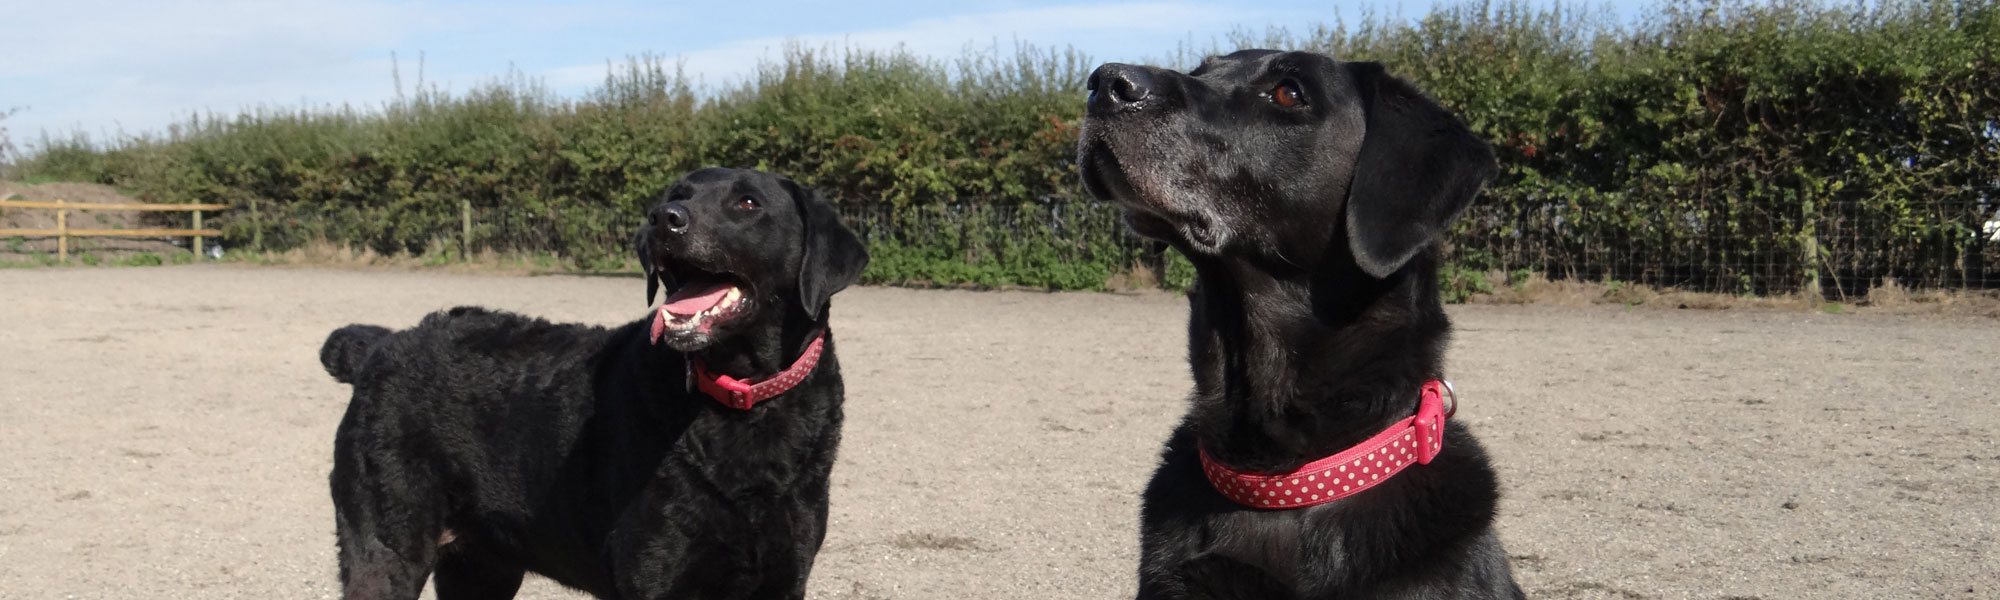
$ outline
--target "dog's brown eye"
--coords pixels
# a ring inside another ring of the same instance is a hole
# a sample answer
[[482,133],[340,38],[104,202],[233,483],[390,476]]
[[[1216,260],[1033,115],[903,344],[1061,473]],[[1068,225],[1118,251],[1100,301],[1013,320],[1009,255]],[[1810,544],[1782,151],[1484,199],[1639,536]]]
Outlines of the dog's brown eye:
[[1290,81],[1286,81],[1271,89],[1267,95],[1271,102],[1285,108],[1294,108],[1304,106],[1306,103],[1296,83]]
[[757,199],[751,196],[744,196],[737,201],[737,208],[748,210],[754,210],[760,208],[760,204]]

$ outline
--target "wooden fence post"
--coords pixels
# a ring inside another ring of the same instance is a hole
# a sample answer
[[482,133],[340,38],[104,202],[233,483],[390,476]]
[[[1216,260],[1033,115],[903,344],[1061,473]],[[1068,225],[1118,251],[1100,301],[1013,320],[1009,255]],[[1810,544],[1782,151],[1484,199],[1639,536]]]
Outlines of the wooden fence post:
[[[204,238],[199,235],[193,236],[193,248],[197,262],[205,257],[204,246]],[[193,229],[201,229],[203,224],[202,212],[196,209],[193,213]]]
[[264,249],[263,237],[265,224],[262,218],[258,200],[254,197],[249,200],[249,208],[251,213],[252,231],[252,250],[261,253]]
[[61,199],[57,199],[57,222],[59,257],[59,261],[66,264],[68,251],[67,237],[66,210],[61,207],[66,203]]
[[1816,230],[1816,216],[1812,197],[1809,191],[1803,203],[1802,222],[1800,230],[1802,262],[1804,269],[1803,273],[1802,292],[1815,304],[1826,302],[1821,285],[1819,267],[1820,261]]
[[461,236],[461,262],[470,262],[471,235],[472,229],[472,211],[469,199],[462,199],[461,204],[462,227]]
[[[19,228],[0,228],[0,236],[55,237],[58,242],[58,260],[67,265],[70,237],[151,237],[194,238],[196,256],[202,255],[207,237],[219,237],[223,232],[219,230],[201,229],[204,211],[227,210],[232,207],[225,205],[187,204],[72,203],[60,198],[52,202],[35,202],[0,200],[0,207],[50,209],[56,211],[56,227],[35,229]],[[183,211],[194,212],[193,221],[196,229],[111,229],[75,228],[69,227],[68,214],[72,210],[83,212],[102,210],[141,211]]]

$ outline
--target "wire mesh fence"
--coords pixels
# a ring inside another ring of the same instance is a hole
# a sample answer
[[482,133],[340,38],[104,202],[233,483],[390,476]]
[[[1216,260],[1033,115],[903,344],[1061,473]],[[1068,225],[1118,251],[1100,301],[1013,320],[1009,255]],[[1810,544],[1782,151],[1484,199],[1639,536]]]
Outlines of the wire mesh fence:
[[2000,289],[2000,219],[1994,203],[1981,200],[1931,200],[1899,203],[1834,202],[1782,210],[1745,204],[1725,205],[1719,210],[1687,210],[1670,206],[1620,215],[1616,226],[1582,222],[1566,207],[1523,204],[1473,206],[1453,240],[1457,262],[1479,267],[1540,272],[1552,278],[1629,282],[1691,291],[1764,295],[1815,292],[1834,299],[1859,296],[1890,279],[1905,287],[1931,289]]
[[950,284],[1012,285],[1061,289],[1093,289],[1105,286],[1109,279],[1138,271],[1150,273],[1154,282],[1165,282],[1165,245],[1135,236],[1124,226],[1119,209],[1100,203],[1053,197],[1021,201],[986,198],[896,206],[873,203],[848,203],[839,205],[843,220],[869,245],[872,254],[869,281],[894,283],[915,281]]
[[1867,293],[1867,288],[1890,276],[1906,287],[1941,289],[2000,289],[2000,201],[1935,200],[1913,204],[1906,209],[1923,212],[1932,226],[1914,228],[1901,224],[1906,220],[1893,209],[1874,208],[1855,203],[1839,203],[1816,225],[1816,240],[1822,250],[1818,274],[1830,292],[1848,296]]
[[[1474,205],[1452,237],[1453,261],[1470,268],[1532,271],[1559,279],[1630,282],[1689,291],[1761,295],[1816,292],[1832,300],[1859,296],[1889,280],[1910,288],[1958,290],[2000,289],[2000,202],[1942,199],[1899,203],[1845,201],[1788,210],[1737,204],[1725,210],[1691,211],[1665,207],[1624,218],[1623,227],[1586,229],[1565,221],[1561,211],[1497,204]],[[1120,210],[1104,203],[1044,199],[1015,205],[983,202],[926,204],[896,209],[875,205],[848,206],[841,211],[849,224],[873,243],[932,250],[932,258],[974,265],[1019,262],[1075,266],[1097,264],[1112,274],[1136,267],[1153,272],[1158,281],[1170,283],[1166,245],[1133,235],[1123,224]],[[1056,261],[1020,260],[1051,252]]]
[[[1697,208],[1672,204],[1606,217],[1566,206],[1515,202],[1474,203],[1451,237],[1449,262],[1463,269],[1539,272],[1552,279],[1634,283],[1699,292],[1764,295],[1818,292],[1828,299],[1857,298],[1889,278],[1909,289],[2000,290],[2000,201],[1947,199],[1903,202],[1836,202],[1779,209],[1742,202]],[[1136,236],[1124,225],[1120,208],[1099,202],[1048,197],[1031,199],[975,198],[894,206],[865,199],[835,202],[845,223],[869,245],[873,257],[866,280],[872,283],[929,283],[1097,289],[1113,278],[1142,272],[1164,288],[1186,285],[1188,273],[1173,274],[1175,259],[1164,244]],[[418,254],[448,251],[548,254],[577,260],[590,268],[614,268],[630,257],[630,239],[645,218],[636,211],[579,205],[531,209],[466,207],[465,215],[403,216],[391,210],[349,210],[308,221],[239,211],[226,228],[231,246],[289,247],[308,239],[403,240],[375,250]]]

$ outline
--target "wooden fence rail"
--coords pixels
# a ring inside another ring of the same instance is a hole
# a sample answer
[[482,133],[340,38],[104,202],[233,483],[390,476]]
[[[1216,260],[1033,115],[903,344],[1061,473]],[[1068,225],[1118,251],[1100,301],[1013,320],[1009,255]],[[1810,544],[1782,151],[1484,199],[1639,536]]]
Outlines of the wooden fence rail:
[[[40,202],[0,200],[0,208],[56,209],[57,225],[56,229],[0,229],[0,237],[58,237],[59,261],[67,263],[68,237],[151,237],[162,236],[193,237],[193,251],[198,260],[203,254],[204,237],[220,237],[220,230],[202,228],[203,211],[217,211],[230,209],[230,205],[210,204],[146,204],[124,203],[70,203],[59,199],[53,202]],[[192,229],[70,229],[67,222],[67,213],[72,210],[80,211],[99,210],[130,211],[177,211],[192,212]]]

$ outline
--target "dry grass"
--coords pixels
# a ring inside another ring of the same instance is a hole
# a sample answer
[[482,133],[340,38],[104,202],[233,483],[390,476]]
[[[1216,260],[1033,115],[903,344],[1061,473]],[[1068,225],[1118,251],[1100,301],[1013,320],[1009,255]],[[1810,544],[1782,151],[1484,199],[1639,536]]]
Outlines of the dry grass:
[[[1549,279],[1538,272],[1512,282],[1506,273],[1495,271],[1487,275],[1494,292],[1471,295],[1466,303],[1579,307],[1598,305],[1621,305],[1638,308],[1667,309],[1851,312],[2000,318],[2000,290],[1908,290],[1891,279],[1871,290],[1863,299],[1850,303],[1818,301],[1797,294],[1754,296],[1699,292],[1622,282],[1589,282]],[[243,263],[272,266],[359,269],[438,269],[446,272],[525,275],[607,271],[586,269],[553,256],[480,252],[467,262],[441,254],[413,255],[382,255],[369,250],[324,241],[282,252],[231,254]],[[1129,272],[1116,275],[1105,286],[1112,292],[1157,291],[1159,283],[1150,269],[1135,265]],[[969,289],[973,286],[938,286],[915,282],[901,287]],[[637,272],[636,264],[624,264],[621,271]],[[448,247],[442,241],[432,247]]]
[[1125,273],[1115,274],[1106,282],[1106,289],[1115,292],[1126,292],[1148,290],[1156,290],[1160,288],[1160,282],[1153,269],[1143,264],[1134,263]]
[[455,241],[441,240],[429,245],[440,250],[424,254],[382,254],[371,249],[321,240],[288,250],[260,252],[231,252],[228,261],[261,266],[350,269],[437,270],[445,272],[514,275],[537,275],[555,273],[618,272],[638,272],[636,261],[626,259],[608,269],[605,265],[581,266],[574,261],[550,254],[539,254],[486,251],[475,252],[468,261],[460,259],[455,250]]
[[1886,278],[1882,284],[1872,288],[1856,306],[1900,314],[1974,315],[2000,318],[2000,290],[1972,291],[1930,290],[1909,290],[1891,278]]
[[1818,300],[1795,294],[1764,296],[1750,296],[1689,291],[1622,282],[1588,282],[1569,280],[1550,280],[1538,272],[1518,279],[1497,270],[1487,275],[1494,292],[1473,295],[1466,302],[1476,304],[1527,304],[1578,307],[1603,304],[1613,304],[1644,308],[1730,310],[1734,309],[1816,311],[1835,313],[1855,311],[1894,314],[2000,317],[2000,290],[1907,290],[1891,279],[1872,289],[1862,300],[1850,304]]
[[[1672,309],[1855,312],[2000,318],[2000,290],[1909,290],[1890,278],[1852,303],[1818,301],[1800,295],[1752,296],[1699,292],[1622,282],[1594,282],[1550,279],[1539,273],[1520,276],[1494,270],[1486,275],[1493,292],[1472,294],[1465,302],[1472,304],[1530,305],[1577,307],[1600,305]],[[429,247],[439,250],[424,254],[381,254],[367,248],[321,240],[285,251],[254,252],[231,250],[224,262],[263,266],[349,269],[436,270],[444,272],[513,275],[637,273],[637,264],[629,258],[614,265],[586,265],[554,255],[480,251],[466,261],[457,257],[455,240],[438,240]],[[158,241],[108,240],[72,240],[72,252],[96,252],[109,264],[131,254],[159,252],[170,257],[186,251]],[[1152,291],[1160,288],[1155,272],[1141,264],[1108,279],[1106,289],[1112,292]],[[16,252],[0,248],[0,266],[34,266],[36,257],[53,252],[53,239],[46,250],[33,242]],[[965,289],[983,289],[976,286],[940,286],[908,281],[903,287]]]

